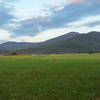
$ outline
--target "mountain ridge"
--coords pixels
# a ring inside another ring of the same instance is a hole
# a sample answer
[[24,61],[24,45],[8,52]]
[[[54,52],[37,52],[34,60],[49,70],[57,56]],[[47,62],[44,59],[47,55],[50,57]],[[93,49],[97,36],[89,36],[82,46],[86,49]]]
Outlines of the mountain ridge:
[[79,33],[77,32],[69,32],[71,33],[67,33],[63,35],[59,36],[55,38],[50,39],[43,42],[36,42],[38,43],[30,42],[9,42],[11,41],[0,44],[0,50],[17,50],[15,49],[19,50],[17,49],[23,49],[33,46],[37,47],[35,46],[39,45],[37,46],[42,45],[44,45],[49,43],[56,42],[61,40],[66,39],[79,35]]
[[100,52],[100,32],[93,31],[86,34],[86,33],[81,34],[76,32],[71,32],[71,33],[60,36],[46,41],[41,43],[39,43],[35,45],[32,44],[32,45],[26,48],[24,48],[17,50],[11,50],[11,52],[17,52],[19,54],[50,54],[65,53],[81,53],[96,52]]

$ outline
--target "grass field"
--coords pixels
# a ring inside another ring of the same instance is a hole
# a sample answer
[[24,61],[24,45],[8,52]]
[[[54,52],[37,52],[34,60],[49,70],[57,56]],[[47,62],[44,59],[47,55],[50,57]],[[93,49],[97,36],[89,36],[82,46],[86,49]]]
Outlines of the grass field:
[[100,54],[72,54],[74,55],[68,54],[70,55],[42,55],[22,56],[1,56],[0,59],[0,100],[100,100]]

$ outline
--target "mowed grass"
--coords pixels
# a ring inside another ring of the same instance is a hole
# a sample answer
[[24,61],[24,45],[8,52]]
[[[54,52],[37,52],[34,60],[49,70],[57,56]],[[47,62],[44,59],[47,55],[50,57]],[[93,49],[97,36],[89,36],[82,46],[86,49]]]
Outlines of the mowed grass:
[[2,56],[0,58],[0,100],[100,100],[100,54],[90,54],[92,55],[86,54],[70,54],[68,55],[44,55],[20,56],[10,56],[6,57]]

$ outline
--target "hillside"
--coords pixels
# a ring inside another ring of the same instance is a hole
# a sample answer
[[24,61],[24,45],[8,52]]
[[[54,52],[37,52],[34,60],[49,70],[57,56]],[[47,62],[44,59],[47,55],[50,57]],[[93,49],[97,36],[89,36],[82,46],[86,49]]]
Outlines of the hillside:
[[32,43],[28,42],[8,42],[1,44],[0,45],[0,50],[14,50],[23,49],[31,47],[36,47],[42,45],[53,43],[55,43],[61,41],[65,39],[71,38],[75,36],[78,36],[79,34],[80,33],[72,32],[70,33],[68,33],[64,35],[51,39],[46,41],[37,43],[34,43],[30,42]]
[[0,44],[0,50],[13,50],[26,48],[31,46],[35,44],[34,43],[30,43],[22,42],[5,42],[7,43]]
[[55,53],[80,53],[95,52],[100,52],[100,32],[90,32],[86,34],[81,34],[73,37],[60,40],[61,41],[53,42],[49,43],[35,47],[33,47],[26,49],[20,50],[17,52],[27,54],[32,54],[37,53],[37,54],[41,53],[39,54],[44,53],[50,54]]
[[[92,31],[94,32],[90,32],[86,34],[80,34],[76,32],[72,32],[58,37],[53,39],[48,40],[44,42],[38,43],[13,43],[14,44],[12,45],[7,45],[7,46],[5,45],[6,48],[8,47],[6,46],[10,47],[10,51],[9,49],[6,49],[4,50],[9,50],[9,52],[16,52],[20,54],[47,54],[62,53],[80,53],[95,52],[100,52],[100,32],[98,32]],[[5,51],[2,51],[2,53],[5,53]],[[9,43],[9,44],[13,44],[11,43]],[[1,47],[0,49],[2,50]],[[4,45],[3,43],[2,45]],[[7,51],[6,52],[7,54]]]

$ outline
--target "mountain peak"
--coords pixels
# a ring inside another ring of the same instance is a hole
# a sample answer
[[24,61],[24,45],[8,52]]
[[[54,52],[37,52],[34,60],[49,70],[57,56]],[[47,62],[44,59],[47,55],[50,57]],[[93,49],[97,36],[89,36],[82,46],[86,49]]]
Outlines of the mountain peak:
[[74,37],[80,35],[80,33],[76,32],[70,32],[66,34],[66,36],[72,38],[70,37]]
[[[93,32],[90,32],[86,34],[84,33],[85,34],[81,34],[77,32],[70,32],[58,37],[48,40],[44,42],[38,43],[32,43],[16,42],[7,42],[0,45],[0,50],[19,50],[19,49],[23,51],[23,49],[26,50],[27,53],[48,53],[48,52],[51,53],[49,52],[56,53],[67,53],[72,52],[70,53],[75,52],[73,53],[78,52],[85,52],[92,51],[97,50],[95,51],[100,51],[100,32],[95,31],[91,31]],[[30,51],[31,49],[31,52]]]
[[87,34],[97,34],[95,33],[99,34],[98,33],[100,34],[100,32],[96,31],[92,31]]
[[78,32],[73,32],[75,31],[67,33],[68,34],[81,34]]

